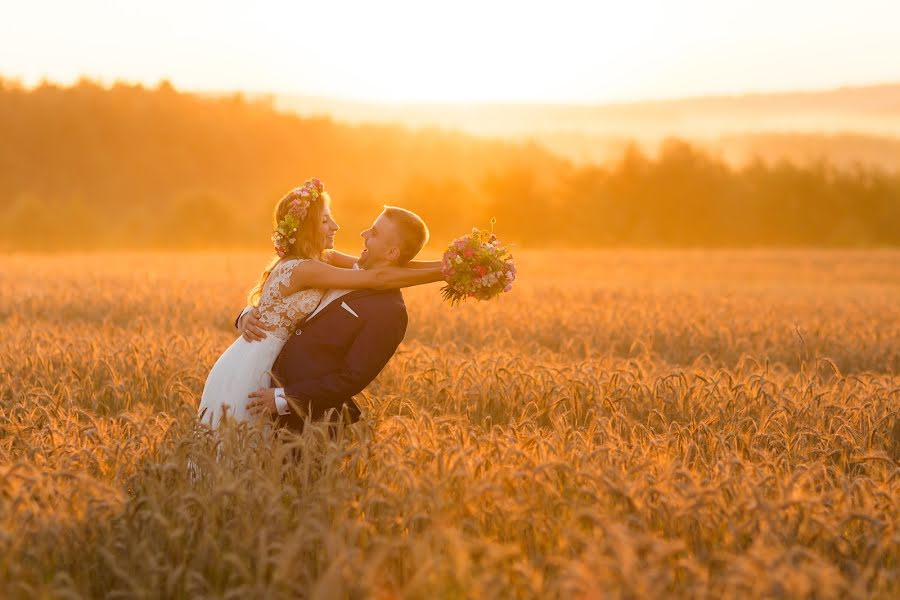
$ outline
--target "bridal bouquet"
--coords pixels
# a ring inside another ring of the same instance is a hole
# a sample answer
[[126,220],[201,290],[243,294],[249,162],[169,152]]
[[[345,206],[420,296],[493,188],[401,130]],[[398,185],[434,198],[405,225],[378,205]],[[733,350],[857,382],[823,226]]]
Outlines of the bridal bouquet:
[[516,276],[516,268],[508,245],[503,245],[492,232],[473,228],[471,234],[458,238],[448,247],[443,257],[443,274],[447,283],[441,290],[443,298],[453,305],[471,297],[481,300],[487,300],[511,289]]

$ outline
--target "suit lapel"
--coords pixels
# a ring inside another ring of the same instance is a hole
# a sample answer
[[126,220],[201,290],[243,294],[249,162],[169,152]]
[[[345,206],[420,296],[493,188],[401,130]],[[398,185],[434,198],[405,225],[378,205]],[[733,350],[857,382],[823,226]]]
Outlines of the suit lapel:
[[395,290],[384,290],[363,289],[359,290],[355,290],[337,298],[316,314],[302,323],[300,327],[305,327],[312,323],[331,311],[335,310],[343,302],[354,300],[373,295],[382,294]]

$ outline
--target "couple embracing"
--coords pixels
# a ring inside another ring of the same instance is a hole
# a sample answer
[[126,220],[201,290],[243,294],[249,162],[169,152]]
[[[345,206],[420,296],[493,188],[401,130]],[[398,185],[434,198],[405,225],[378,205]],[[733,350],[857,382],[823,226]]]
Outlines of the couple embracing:
[[216,430],[225,417],[238,422],[262,418],[300,432],[307,417],[314,420],[347,418],[356,422],[361,412],[351,397],[363,390],[383,369],[405,335],[408,314],[399,288],[442,281],[442,261],[412,261],[430,237],[423,219],[408,210],[388,206],[361,235],[365,246],[358,258],[334,251],[334,237],[339,228],[332,215],[330,198],[319,179],[311,179],[284,196],[275,207],[273,240],[277,256],[264,272],[250,296],[250,304],[234,323],[242,335],[218,359],[207,378],[199,408],[200,422]]

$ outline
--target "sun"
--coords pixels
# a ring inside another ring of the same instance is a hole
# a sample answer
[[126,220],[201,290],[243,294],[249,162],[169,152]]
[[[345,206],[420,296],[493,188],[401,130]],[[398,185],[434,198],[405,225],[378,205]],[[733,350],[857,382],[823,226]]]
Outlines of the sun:
[[624,95],[640,87],[640,65],[650,63],[658,44],[662,15],[641,15],[631,4],[597,4],[590,13],[567,21],[565,27],[549,24],[545,12],[521,7],[512,12],[495,3],[471,11],[450,9],[434,3],[421,3],[395,13],[391,33],[374,40],[365,20],[348,23],[345,31],[328,48],[327,57],[345,79],[336,92],[341,96],[388,102],[546,102],[571,100],[574,89],[586,100],[598,94],[610,96]]

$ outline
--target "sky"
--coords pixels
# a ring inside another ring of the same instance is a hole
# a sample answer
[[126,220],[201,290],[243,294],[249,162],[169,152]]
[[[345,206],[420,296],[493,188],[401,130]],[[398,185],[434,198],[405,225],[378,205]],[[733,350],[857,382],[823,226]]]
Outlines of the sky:
[[125,0],[0,0],[0,76],[35,85],[43,79],[69,84],[84,76],[106,83],[123,80],[154,85],[165,78],[182,90],[267,92],[378,102],[458,102],[595,103],[836,87],[900,81],[900,0],[626,0],[568,1],[411,0],[343,1]]

